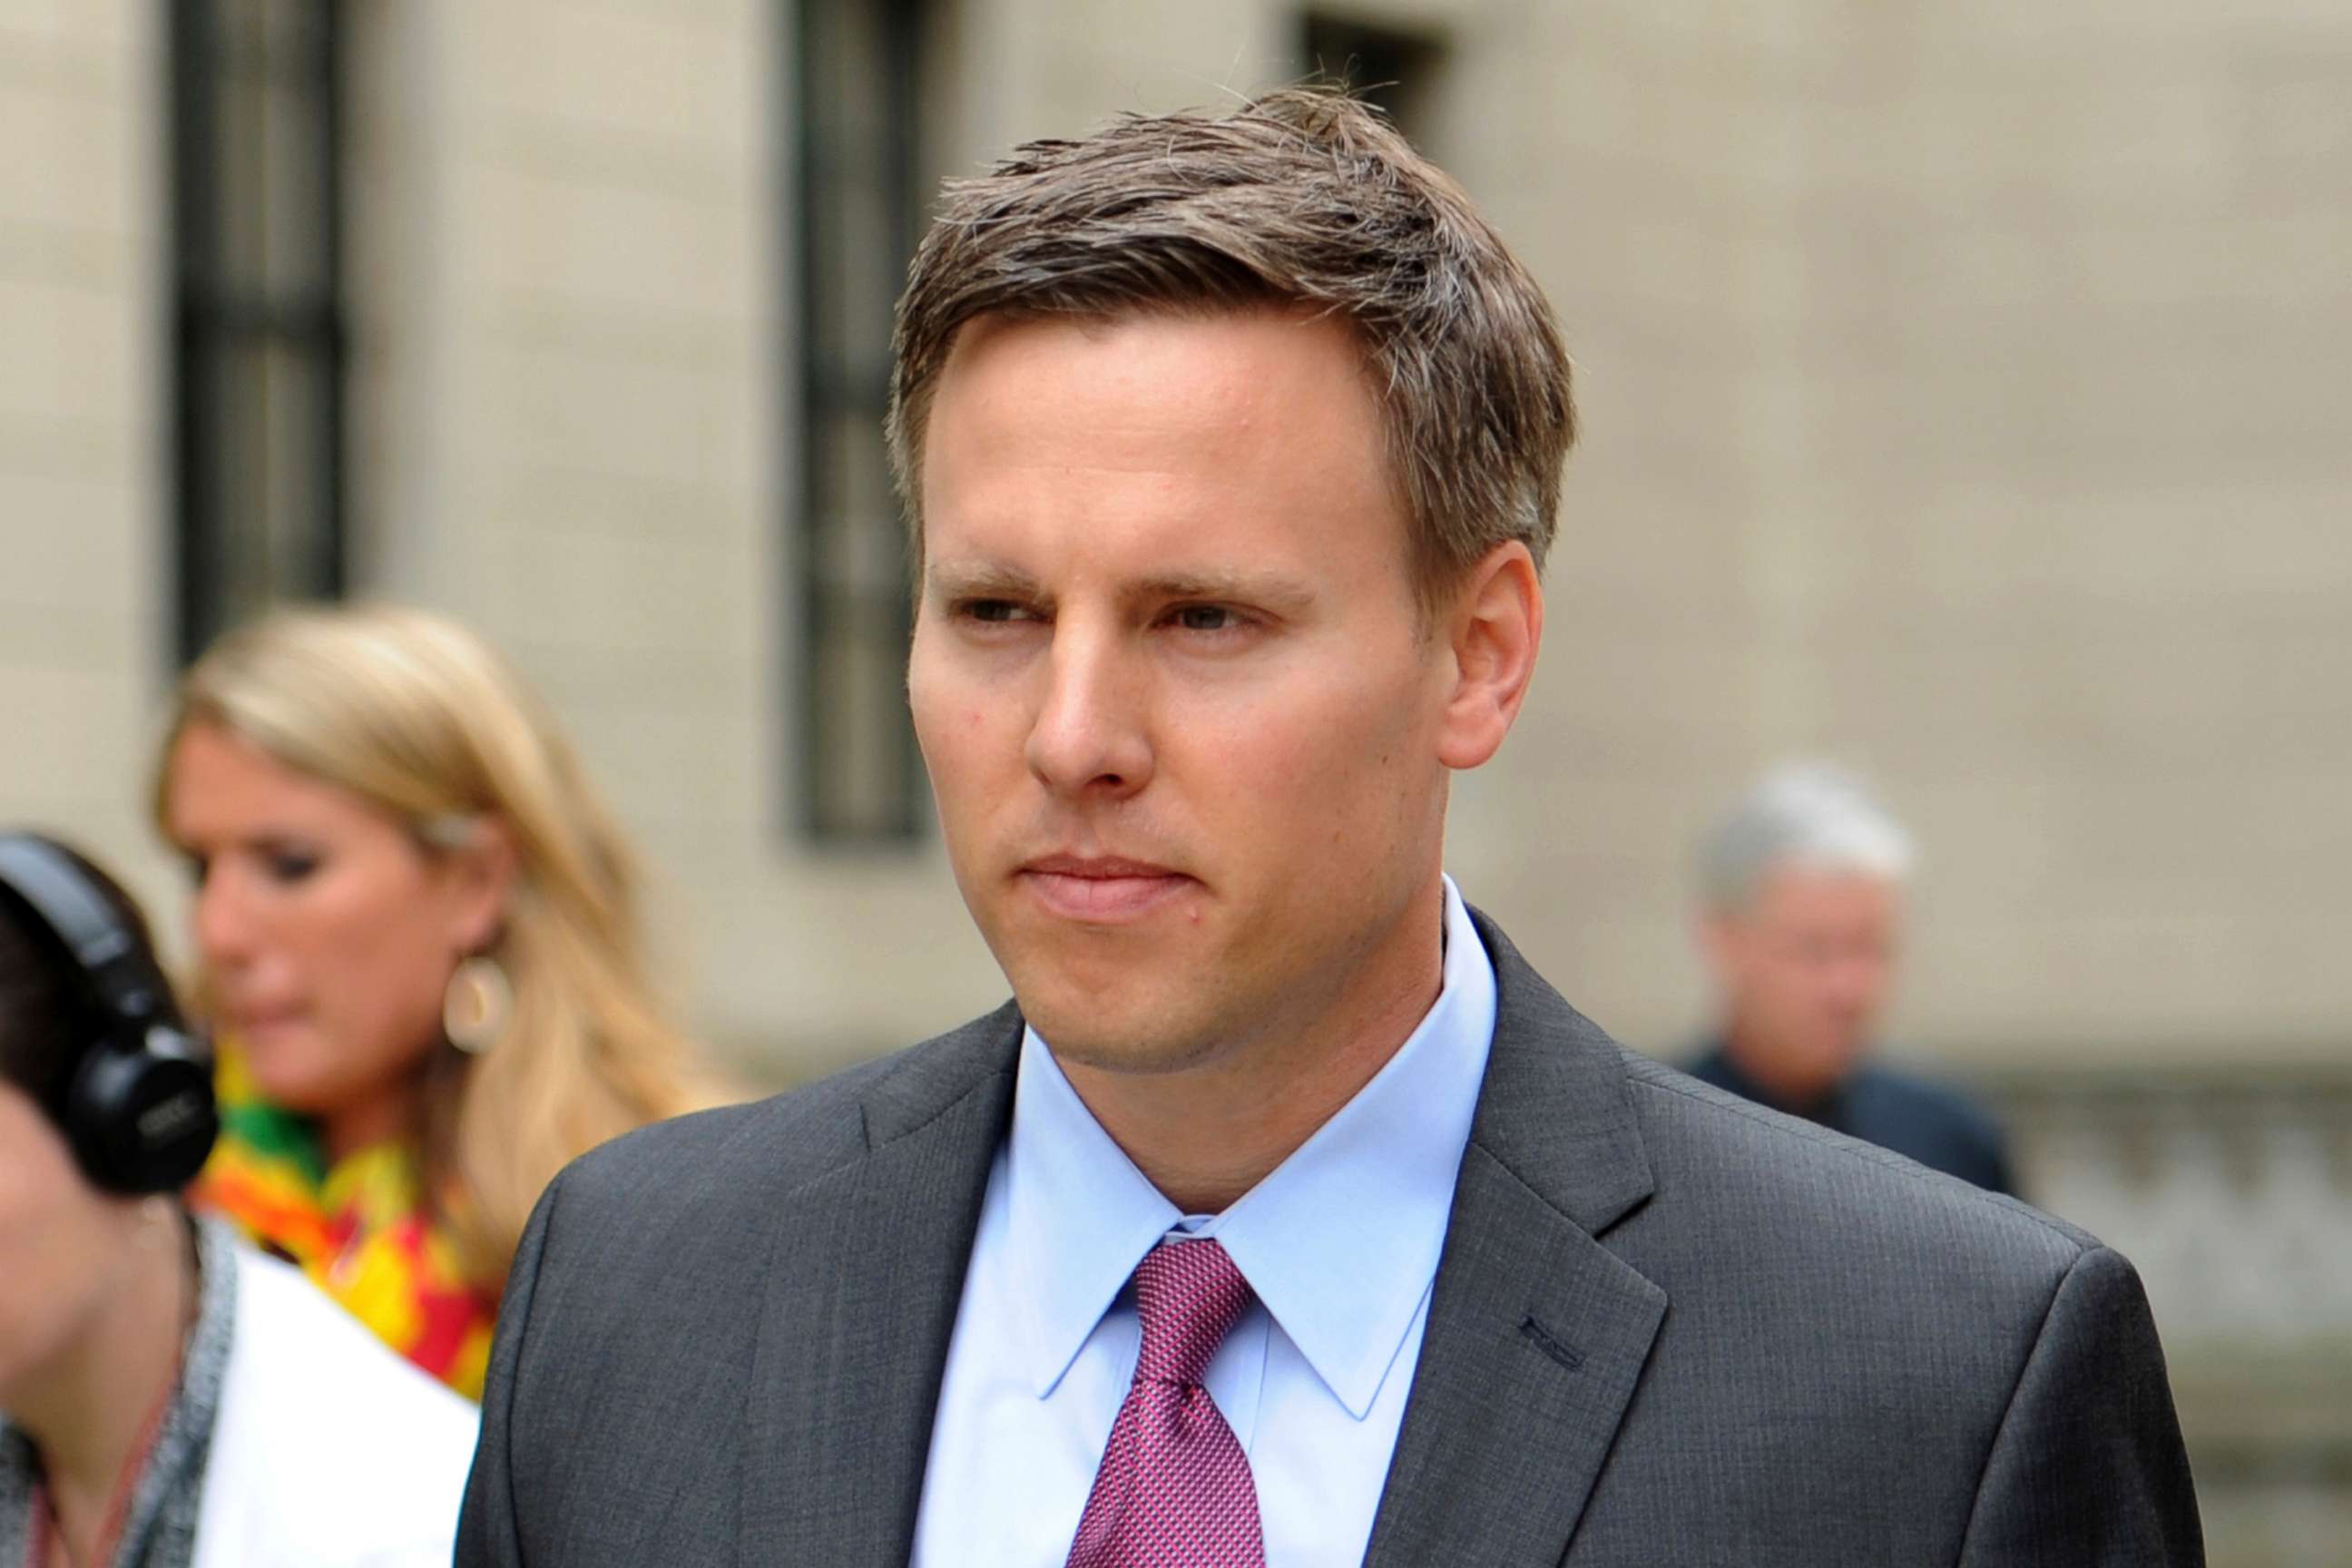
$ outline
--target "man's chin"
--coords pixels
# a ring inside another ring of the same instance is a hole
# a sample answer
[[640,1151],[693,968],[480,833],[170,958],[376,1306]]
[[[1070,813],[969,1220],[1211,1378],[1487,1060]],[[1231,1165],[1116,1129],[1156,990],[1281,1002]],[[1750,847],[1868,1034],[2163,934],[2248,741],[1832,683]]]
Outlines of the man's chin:
[[1218,1055],[1215,1045],[1194,1041],[1083,1040],[1075,1047],[1062,1047],[1040,1030],[1066,1073],[1073,1068],[1107,1077],[1129,1078],[1168,1077],[1197,1067]]
[[1015,986],[1015,994],[1026,1022],[1052,1050],[1056,1061],[1066,1068],[1121,1076],[1152,1076],[1181,1071],[1215,1054],[1215,1046],[1203,1038],[1205,1031],[1188,1028],[1163,1008],[1106,1008],[1101,1003],[1105,993],[1051,987]]

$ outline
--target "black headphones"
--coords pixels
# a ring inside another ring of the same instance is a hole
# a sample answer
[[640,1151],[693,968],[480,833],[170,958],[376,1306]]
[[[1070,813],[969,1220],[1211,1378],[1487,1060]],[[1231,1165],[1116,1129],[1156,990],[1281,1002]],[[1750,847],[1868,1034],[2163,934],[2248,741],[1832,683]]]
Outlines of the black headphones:
[[103,1190],[128,1196],[175,1192],[195,1177],[219,1131],[209,1049],[184,1026],[168,986],[145,942],[78,864],[54,843],[33,834],[0,834],[0,894],[29,913],[35,936],[46,935],[77,981],[91,1033],[68,1079],[62,1103],[49,1108],[88,1179]]

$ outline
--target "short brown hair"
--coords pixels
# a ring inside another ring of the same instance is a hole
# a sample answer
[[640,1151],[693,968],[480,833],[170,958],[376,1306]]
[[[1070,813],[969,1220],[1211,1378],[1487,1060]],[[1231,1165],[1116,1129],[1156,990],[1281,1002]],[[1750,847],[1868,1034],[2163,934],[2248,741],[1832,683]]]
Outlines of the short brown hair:
[[982,315],[1111,317],[1146,311],[1296,302],[1341,315],[1360,336],[1381,403],[1394,476],[1412,529],[1416,583],[1425,603],[1493,547],[1517,539],[1541,567],[1555,530],[1561,464],[1575,435],[1570,366],[1554,316],[1539,288],[1452,179],[1419,154],[1375,109],[1338,90],[1304,86],[1270,92],[1222,115],[1125,116],[1079,140],[1030,142],[983,176],[950,182],[898,306],[887,437],[894,478],[921,550],[920,458],[930,402],[960,328]]

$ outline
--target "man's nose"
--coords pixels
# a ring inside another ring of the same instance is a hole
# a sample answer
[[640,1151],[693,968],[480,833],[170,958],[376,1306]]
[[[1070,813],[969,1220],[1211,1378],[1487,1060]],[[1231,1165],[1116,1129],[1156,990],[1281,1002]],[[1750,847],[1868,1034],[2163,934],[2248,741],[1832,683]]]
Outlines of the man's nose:
[[1145,675],[1114,627],[1090,627],[1066,620],[1057,628],[1048,664],[1046,689],[1027,741],[1026,759],[1034,774],[1056,795],[1075,799],[1092,795],[1116,799],[1133,795],[1148,784],[1153,770],[1153,753],[1146,721]]

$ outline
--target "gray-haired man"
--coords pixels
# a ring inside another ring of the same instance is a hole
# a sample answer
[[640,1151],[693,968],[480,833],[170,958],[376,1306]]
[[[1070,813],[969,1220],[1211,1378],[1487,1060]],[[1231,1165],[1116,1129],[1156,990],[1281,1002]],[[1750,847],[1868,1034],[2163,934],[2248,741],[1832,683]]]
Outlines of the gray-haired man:
[[1915,858],[1909,836],[1856,779],[1832,767],[1798,763],[1775,770],[1714,828],[1702,845],[1700,941],[1717,990],[1719,1028],[1687,1070],[1704,1082],[1887,1149],[1991,1191],[2016,1192],[2003,1136],[1992,1118],[1953,1089],[1869,1059],[1896,966],[1905,882]]

